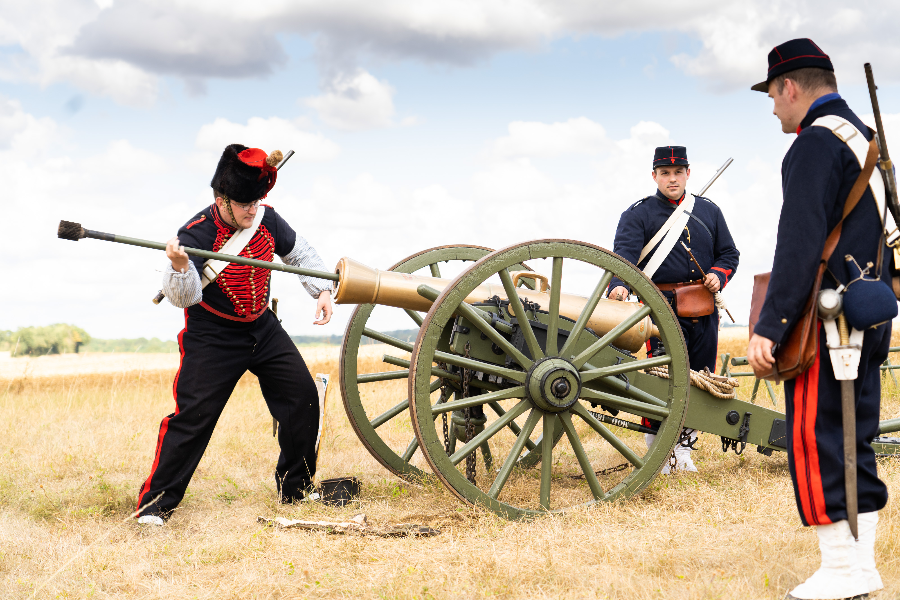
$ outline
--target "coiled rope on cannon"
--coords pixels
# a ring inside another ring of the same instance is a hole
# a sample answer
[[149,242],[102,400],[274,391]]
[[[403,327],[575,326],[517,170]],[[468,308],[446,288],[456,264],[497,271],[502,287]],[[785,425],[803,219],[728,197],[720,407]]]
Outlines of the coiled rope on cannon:
[[[731,399],[735,397],[735,388],[740,386],[739,382],[736,378],[730,377],[718,376],[710,372],[708,368],[703,369],[705,370],[699,372],[694,370],[690,370],[691,381],[691,385],[700,389],[704,390],[721,399]],[[658,377],[668,379],[669,375],[667,365],[648,368],[644,372]]]

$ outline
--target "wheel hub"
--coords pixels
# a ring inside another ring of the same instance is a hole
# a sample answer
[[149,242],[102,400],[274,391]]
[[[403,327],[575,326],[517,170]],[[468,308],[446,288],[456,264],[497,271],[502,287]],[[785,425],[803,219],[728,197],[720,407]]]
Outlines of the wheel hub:
[[561,412],[568,409],[577,401],[581,390],[581,381],[577,370],[569,361],[555,357],[551,357],[536,362],[528,373],[526,384],[529,399],[540,409],[549,412]]

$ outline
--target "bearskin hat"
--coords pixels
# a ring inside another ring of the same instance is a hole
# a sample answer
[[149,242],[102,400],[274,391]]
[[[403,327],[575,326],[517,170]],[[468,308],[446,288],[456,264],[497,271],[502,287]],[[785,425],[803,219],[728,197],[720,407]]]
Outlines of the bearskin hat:
[[275,184],[277,176],[277,166],[283,158],[281,151],[277,150],[268,155],[263,150],[256,148],[249,148],[240,144],[230,144],[223,152],[211,182],[212,188],[238,203],[249,203],[265,197]]

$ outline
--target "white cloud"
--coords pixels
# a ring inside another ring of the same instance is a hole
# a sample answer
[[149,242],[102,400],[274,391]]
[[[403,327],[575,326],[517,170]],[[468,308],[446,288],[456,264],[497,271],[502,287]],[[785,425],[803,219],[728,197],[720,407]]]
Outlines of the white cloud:
[[78,323],[103,337],[116,337],[120,326],[140,331],[177,331],[179,315],[151,308],[149,299],[159,287],[160,274],[149,267],[163,264],[160,253],[92,240],[73,242],[56,239],[55,233],[60,219],[81,222],[86,228],[163,241],[170,236],[171,211],[187,212],[175,190],[183,190],[186,176],[178,164],[120,138],[91,153],[72,146],[58,124],[50,118],[37,118],[23,111],[17,102],[3,99],[0,103],[0,135],[6,143],[0,149],[0,176],[6,193],[29,212],[28,226],[8,228],[4,275],[26,284],[29,293],[23,295],[8,285],[0,295],[0,303],[12,316],[7,327],[56,322]]
[[365,70],[359,69],[352,73],[340,73],[328,83],[324,94],[304,100],[306,104],[317,111],[320,119],[329,125],[338,129],[351,131],[391,126],[394,113],[393,97],[396,90],[385,81],[380,81]]
[[218,118],[213,122],[202,126],[197,134],[195,145],[202,152],[211,154],[216,161],[226,145],[238,143],[251,147],[258,147],[270,152],[276,149],[286,152],[290,149],[295,150],[295,156],[290,160],[311,161],[326,161],[335,158],[340,150],[339,146],[319,133],[311,133],[300,128],[300,122],[274,117],[269,118],[251,117],[246,124],[235,123],[223,118]]
[[712,89],[725,90],[747,87],[763,79],[767,63],[765,58],[774,46],[794,38],[810,37],[831,57],[839,83],[864,81],[862,65],[866,62],[876,61],[877,74],[882,82],[900,80],[900,42],[894,34],[895,25],[900,17],[900,5],[885,0],[866,3],[864,15],[860,9],[850,8],[837,0],[824,0],[816,3],[754,0],[740,3],[720,3],[714,12],[677,25],[676,29],[687,32],[702,41],[703,47],[696,55],[680,54],[673,57],[673,62],[688,73],[706,80]]
[[[78,2],[63,0],[37,0],[31,3],[6,3],[0,27],[0,44],[22,49],[0,59],[0,79],[48,84],[65,80],[91,93],[105,95],[127,104],[148,104],[157,99],[160,75],[182,77],[197,91],[205,78],[254,78],[268,75],[287,61],[279,36],[298,34],[314,40],[323,73],[346,73],[338,82],[332,78],[315,101],[322,106],[323,118],[349,129],[385,125],[393,113],[390,87],[356,68],[364,59],[413,60],[452,65],[471,65],[503,51],[538,48],[549,41],[575,35],[619,36],[631,32],[676,32],[698,40],[702,46],[697,52],[679,53],[671,57],[677,66],[720,90],[746,87],[763,77],[766,54],[774,45],[796,37],[812,36],[834,59],[840,81],[861,81],[861,63],[874,59],[880,81],[900,81],[900,40],[893,31],[900,16],[900,6],[888,0],[874,0],[861,9],[836,1],[751,0],[739,3],[708,0],[687,0],[679,5],[677,14],[658,10],[658,2],[643,0],[613,4],[581,0],[558,2],[552,0],[450,1],[387,0],[375,3],[361,0],[284,0],[254,4],[232,0],[141,0]],[[361,105],[348,100],[346,91],[355,89],[368,99]]]
[[[103,12],[93,3],[50,0],[39,0],[28,4],[5,3],[0,21],[0,43],[20,51],[5,53],[0,63],[0,80],[11,82],[23,82],[46,86],[59,82],[68,82],[94,94],[107,96],[123,104],[144,106],[154,103],[158,95],[158,76],[130,62],[126,56],[113,56],[99,59],[75,55],[65,50],[75,40],[82,28],[96,20]],[[135,38],[143,36],[139,28],[134,28],[128,33]]]
[[581,117],[550,124],[538,122],[513,122],[508,125],[509,136],[495,140],[492,145],[491,154],[497,158],[532,157],[550,157],[571,154],[594,154],[605,148],[609,144],[604,128],[599,124],[585,117]]
[[39,154],[50,145],[60,139],[59,128],[55,121],[47,117],[39,119],[30,114],[24,112],[19,102],[0,96],[0,150],[13,149],[17,154],[32,157]]

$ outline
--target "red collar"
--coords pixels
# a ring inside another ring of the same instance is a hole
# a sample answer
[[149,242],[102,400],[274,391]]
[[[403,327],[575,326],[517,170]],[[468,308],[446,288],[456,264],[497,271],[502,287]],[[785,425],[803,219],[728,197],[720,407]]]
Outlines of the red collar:
[[235,226],[226,222],[222,219],[217,205],[214,202],[211,206],[211,212],[213,216],[214,220],[216,224],[219,228],[224,228],[232,231],[236,231],[237,229]]
[[670,203],[677,206],[681,204],[681,202],[684,200],[686,193],[682,195],[682,197],[677,200],[673,200],[667,197],[666,198]]

